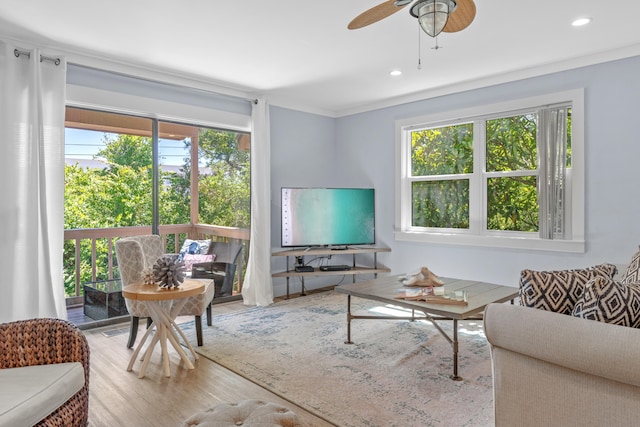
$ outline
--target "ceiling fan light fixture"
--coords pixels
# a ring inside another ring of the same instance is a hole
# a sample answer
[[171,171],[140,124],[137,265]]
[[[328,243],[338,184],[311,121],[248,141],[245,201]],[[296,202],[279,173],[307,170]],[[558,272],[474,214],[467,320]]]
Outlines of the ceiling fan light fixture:
[[447,23],[449,15],[452,12],[456,9],[457,5],[456,1],[452,0],[419,0],[411,7],[410,14],[418,19],[420,25],[424,32],[430,36],[435,37],[443,30]]

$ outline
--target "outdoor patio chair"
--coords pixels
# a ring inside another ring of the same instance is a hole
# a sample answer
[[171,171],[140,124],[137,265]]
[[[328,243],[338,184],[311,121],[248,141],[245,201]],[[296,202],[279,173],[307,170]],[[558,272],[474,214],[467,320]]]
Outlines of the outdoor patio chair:
[[[160,237],[156,235],[143,235],[123,238],[116,241],[116,257],[119,268],[123,287],[143,280],[145,271],[150,271],[157,260],[164,255],[164,249]],[[211,326],[211,316],[210,303],[214,296],[215,287],[212,281],[205,280],[205,291],[201,294],[188,298],[185,305],[177,315],[181,316],[194,315],[198,347],[203,345],[201,316],[207,310],[207,324]],[[126,306],[131,316],[130,332],[127,347],[132,348],[135,342],[138,330],[139,318],[147,318],[147,328],[151,325],[149,312],[145,305],[139,301],[125,299]]]
[[[233,295],[233,285],[239,259],[244,245],[238,243],[216,242],[212,242],[209,248],[208,254],[215,254],[215,262],[195,263],[192,268],[192,278],[204,278],[213,279],[215,284],[215,291],[214,298],[228,297]],[[211,305],[212,301],[207,307],[207,324],[211,327]]]

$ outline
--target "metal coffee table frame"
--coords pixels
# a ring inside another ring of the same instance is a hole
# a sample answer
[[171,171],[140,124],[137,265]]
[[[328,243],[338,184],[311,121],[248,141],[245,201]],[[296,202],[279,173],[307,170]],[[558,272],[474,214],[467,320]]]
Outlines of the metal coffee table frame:
[[[397,290],[403,287],[400,281],[401,276],[390,276],[383,278],[352,284],[337,286],[335,291],[347,294],[347,339],[344,344],[353,344],[351,337],[351,321],[355,319],[363,319],[374,320],[378,319],[395,320],[409,320],[413,321],[422,319],[430,321],[445,338],[453,348],[453,373],[450,378],[457,381],[463,380],[458,374],[458,355],[459,351],[458,330],[458,320],[477,320],[481,319],[485,307],[491,303],[513,302],[514,298],[518,296],[518,288],[481,282],[449,278],[442,278],[446,291],[466,291],[468,305],[448,305],[398,299],[394,298]],[[412,316],[354,315],[351,311],[351,300],[352,296],[398,306],[412,310]],[[453,333],[450,337],[437,322],[445,320],[453,320]],[[423,313],[424,317],[415,315],[415,310]]]

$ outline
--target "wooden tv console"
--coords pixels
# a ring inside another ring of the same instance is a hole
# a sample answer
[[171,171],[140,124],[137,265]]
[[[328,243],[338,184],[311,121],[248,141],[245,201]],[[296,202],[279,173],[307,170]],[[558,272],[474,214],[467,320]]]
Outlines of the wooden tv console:
[[[272,256],[282,256],[286,257],[286,271],[278,272],[272,274],[272,278],[286,278],[287,300],[289,297],[289,281],[290,277],[300,277],[302,282],[301,295],[305,295],[304,278],[312,276],[326,276],[351,275],[355,284],[356,275],[361,274],[373,274],[376,278],[378,273],[390,272],[390,269],[386,267],[378,267],[377,258],[377,253],[387,252],[391,252],[391,249],[387,247],[377,247],[371,246],[359,247],[353,246],[345,249],[325,248],[295,249],[280,251],[272,253]],[[300,272],[295,270],[295,265],[290,263],[290,258],[310,256],[316,257],[324,255],[352,255],[352,263],[349,270],[331,271],[323,271],[318,268],[308,272]],[[358,266],[356,262],[358,254],[373,254],[373,267]]]

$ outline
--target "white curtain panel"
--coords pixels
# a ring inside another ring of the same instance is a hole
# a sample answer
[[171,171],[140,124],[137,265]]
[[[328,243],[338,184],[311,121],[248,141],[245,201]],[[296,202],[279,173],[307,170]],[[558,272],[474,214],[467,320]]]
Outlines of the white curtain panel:
[[268,102],[264,99],[259,99],[253,105],[252,114],[251,169],[251,232],[250,249],[245,278],[242,291],[244,305],[252,305],[265,306],[273,303],[273,291],[271,275],[271,248],[270,191],[270,140],[269,107]]
[[567,182],[566,178],[567,129],[567,107],[557,107],[559,108],[544,109],[539,116],[539,131],[542,140],[539,146],[539,155],[542,160],[540,167],[540,176],[545,178],[539,182],[541,218],[539,236],[544,239],[565,239],[565,218],[564,214]]
[[[57,65],[51,60],[51,56],[36,49],[18,45],[0,40],[0,142],[2,148],[0,175],[0,275],[0,323],[38,317],[54,317],[67,319],[63,282],[64,182],[64,129],[66,62],[61,56]],[[16,57],[15,48],[26,53]]]

